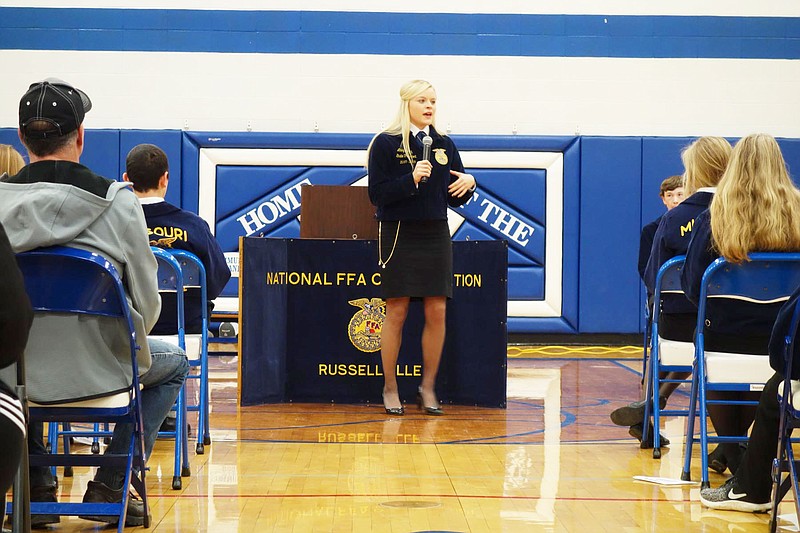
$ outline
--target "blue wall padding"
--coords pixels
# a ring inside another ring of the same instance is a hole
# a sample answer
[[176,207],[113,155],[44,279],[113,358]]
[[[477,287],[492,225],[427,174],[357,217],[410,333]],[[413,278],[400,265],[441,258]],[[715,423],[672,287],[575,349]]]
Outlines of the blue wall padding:
[[[658,187],[663,178],[683,171],[679,152],[694,139],[686,137],[578,137],[456,136],[460,150],[540,150],[564,152],[564,222],[562,290],[562,318],[509,318],[508,327],[511,333],[633,333],[642,331],[644,297],[636,268],[640,228],[665,210],[658,196]],[[105,177],[121,179],[126,153],[138,143],[153,143],[164,149],[170,159],[169,201],[196,212],[198,205],[197,171],[200,147],[218,142],[226,147],[299,148],[365,148],[372,136],[367,134],[316,135],[292,133],[266,134],[184,132],[176,130],[88,130],[82,162]],[[236,218],[243,210],[241,195],[247,195],[255,206],[264,194],[286,183],[280,176],[265,182],[263,177],[281,173],[286,169],[220,167],[217,187],[219,231],[224,242],[236,246]],[[502,170],[493,171],[475,170],[486,193],[501,200],[518,214],[538,224],[545,215],[544,207],[535,202],[542,193],[544,172]],[[542,296],[545,271],[532,268],[535,260],[509,246],[509,300]],[[305,168],[294,179],[314,175],[313,181],[327,180],[333,183],[349,183],[364,175],[362,168],[312,169]],[[469,217],[454,235],[455,240],[496,238],[495,232]],[[794,180],[800,179],[800,139],[779,139],[780,144]],[[272,237],[295,238],[299,233],[299,223],[290,216],[283,224],[269,229]],[[24,153],[15,128],[0,128],[0,143],[11,144]],[[520,284],[517,278],[530,278]]]
[[603,332],[616,333],[638,331],[639,321],[636,312],[639,308],[639,281],[636,267],[638,242],[640,230],[640,191],[642,138],[615,138],[583,137],[581,141],[581,203],[579,291],[580,298],[579,331],[589,333]]
[[[563,210],[564,214],[562,262],[563,266],[562,287],[562,320],[570,327],[572,332],[579,332],[579,272],[580,240],[580,183],[582,154],[582,142],[580,138],[574,138],[563,148],[564,158]],[[515,332],[524,330],[509,329]]]

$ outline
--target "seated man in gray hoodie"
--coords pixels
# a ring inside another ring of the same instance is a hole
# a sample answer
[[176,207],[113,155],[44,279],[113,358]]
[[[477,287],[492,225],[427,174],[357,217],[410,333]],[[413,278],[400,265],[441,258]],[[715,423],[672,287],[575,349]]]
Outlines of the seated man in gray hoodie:
[[[0,222],[5,227],[14,252],[18,253],[44,246],[63,245],[99,253],[113,263],[123,275],[137,337],[144,340],[159,316],[160,304],[156,278],[157,264],[150,250],[144,217],[138,200],[129,185],[101,177],[79,163],[84,146],[83,118],[92,105],[87,95],[64,81],[51,78],[31,85],[19,103],[19,136],[28,151],[30,164],[0,183]],[[130,382],[130,357],[122,326],[105,320],[38,314],[34,320],[25,354],[27,395],[31,401],[43,403],[92,398],[126,390]],[[188,372],[186,356],[180,348],[164,342],[141,343],[137,359],[142,387],[142,409],[146,458],[150,456],[159,427],[173,404]],[[122,501],[124,471],[110,468],[99,468],[84,496],[84,502],[101,503]],[[56,483],[48,467],[31,467],[31,501],[56,501]],[[130,424],[118,424],[106,453],[126,453],[131,429]],[[45,454],[42,424],[29,427],[29,447],[32,454]],[[142,525],[144,516],[142,501],[131,498],[125,526]],[[58,522],[59,516],[35,515],[31,523],[35,528]],[[87,519],[115,523],[118,518],[111,516],[86,517]]]

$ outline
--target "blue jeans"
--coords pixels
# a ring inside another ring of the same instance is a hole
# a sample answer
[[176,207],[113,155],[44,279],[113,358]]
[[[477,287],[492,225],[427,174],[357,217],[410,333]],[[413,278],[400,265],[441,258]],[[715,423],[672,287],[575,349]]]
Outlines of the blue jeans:
[[[173,405],[189,371],[189,364],[185,354],[179,347],[160,340],[148,339],[152,362],[150,369],[138,379],[144,388],[141,392],[142,414],[144,433],[145,458],[149,457],[154,446],[159,428]],[[118,454],[127,454],[132,428],[132,424],[117,424],[114,429],[112,439],[105,453]],[[121,470],[101,467],[97,471],[95,479],[116,490],[122,487],[125,473]],[[53,486],[54,480],[49,467],[30,467],[30,487]],[[29,450],[32,455],[46,453],[43,442],[43,424],[29,425]]]

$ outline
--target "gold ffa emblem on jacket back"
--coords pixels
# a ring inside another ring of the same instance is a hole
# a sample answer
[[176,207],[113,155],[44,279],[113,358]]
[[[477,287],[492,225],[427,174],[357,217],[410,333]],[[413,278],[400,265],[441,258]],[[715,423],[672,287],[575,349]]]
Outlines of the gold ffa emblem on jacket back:
[[150,246],[155,246],[161,248],[172,248],[172,244],[177,240],[177,237],[167,237],[154,240],[149,241]]
[[381,332],[385,317],[385,302],[379,298],[362,298],[349,301],[348,303],[361,309],[351,318],[348,327],[348,336],[352,344],[360,351],[370,353],[380,350],[381,340]]

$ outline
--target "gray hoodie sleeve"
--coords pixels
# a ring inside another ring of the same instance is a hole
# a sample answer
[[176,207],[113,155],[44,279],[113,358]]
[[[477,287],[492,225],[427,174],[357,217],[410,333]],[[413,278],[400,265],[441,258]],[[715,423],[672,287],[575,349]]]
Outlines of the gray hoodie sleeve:
[[126,266],[125,276],[127,281],[127,287],[133,306],[143,317],[145,328],[149,332],[155,324],[159,316],[161,307],[161,300],[158,292],[157,277],[157,262],[150,249],[147,228],[143,212],[139,203],[132,191],[120,191],[120,194],[130,200],[129,212],[130,216],[124,235],[124,259]]

